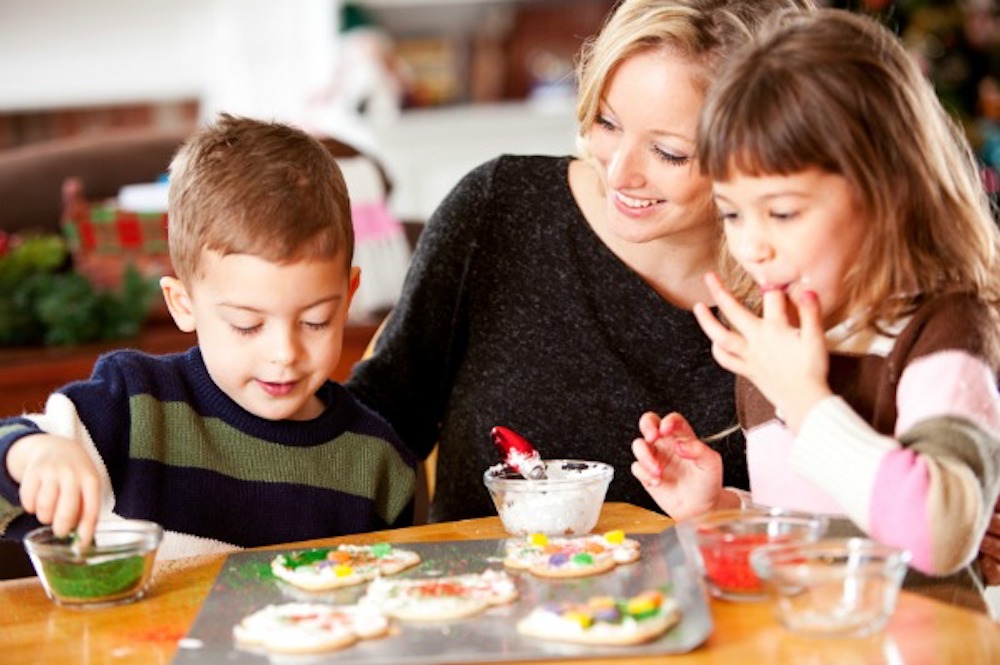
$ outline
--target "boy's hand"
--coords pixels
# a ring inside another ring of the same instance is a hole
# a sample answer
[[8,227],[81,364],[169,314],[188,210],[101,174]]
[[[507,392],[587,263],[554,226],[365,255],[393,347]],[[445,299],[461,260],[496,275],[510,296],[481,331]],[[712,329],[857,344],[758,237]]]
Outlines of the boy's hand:
[[698,439],[690,425],[680,414],[672,413],[661,419],[657,414],[647,412],[640,418],[639,427],[642,437],[634,440],[632,449],[636,459],[631,468],[633,474],[643,485],[660,507],[676,521],[698,515],[716,508],[722,494],[722,460],[718,453]]
[[[760,318],[748,310],[731,295],[715,274],[706,276],[706,282],[720,310],[732,327],[727,329],[704,304],[697,304],[694,311],[700,325],[713,344],[713,355],[721,366],[750,380],[777,409],[792,431],[796,432],[810,409],[818,402],[832,394],[827,382],[829,355],[827,351],[820,307],[814,292],[806,292],[794,304],[784,291],[772,290],[763,292],[763,314]],[[797,307],[798,327],[792,324],[789,306]]]
[[51,524],[56,536],[63,537],[76,529],[81,545],[89,545],[92,540],[99,514],[100,496],[100,477],[92,461],[78,442],[68,438],[47,434],[35,434],[19,439],[8,452],[7,465],[12,478],[20,484],[19,496],[22,507],[29,513],[33,513],[42,524]]

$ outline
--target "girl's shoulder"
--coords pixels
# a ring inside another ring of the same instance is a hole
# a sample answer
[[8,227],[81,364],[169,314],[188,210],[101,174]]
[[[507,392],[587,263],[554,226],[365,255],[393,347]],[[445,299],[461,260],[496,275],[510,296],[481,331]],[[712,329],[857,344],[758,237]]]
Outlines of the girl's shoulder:
[[1000,318],[996,306],[972,294],[954,293],[931,298],[919,304],[900,333],[897,345],[907,349],[912,357],[952,350],[965,352],[980,357],[996,370],[1000,370]]

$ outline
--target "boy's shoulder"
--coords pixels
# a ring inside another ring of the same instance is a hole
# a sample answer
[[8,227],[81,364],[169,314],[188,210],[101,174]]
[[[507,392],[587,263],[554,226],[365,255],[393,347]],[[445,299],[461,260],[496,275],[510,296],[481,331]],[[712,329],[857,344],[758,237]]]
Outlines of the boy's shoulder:
[[392,445],[408,463],[416,464],[416,458],[404,444],[388,420],[356,398],[346,387],[339,383],[331,381],[326,384],[326,390],[330,390],[329,409],[334,410],[334,417],[347,420],[342,422],[345,428],[356,434],[380,439]]

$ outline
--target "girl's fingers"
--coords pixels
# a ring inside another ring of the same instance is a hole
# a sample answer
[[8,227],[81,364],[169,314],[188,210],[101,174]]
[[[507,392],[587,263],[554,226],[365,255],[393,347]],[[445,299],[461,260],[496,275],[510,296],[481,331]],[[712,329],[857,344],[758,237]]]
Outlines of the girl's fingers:
[[763,320],[771,322],[784,323],[788,323],[787,304],[787,298],[786,294],[783,290],[776,288],[772,288],[763,290],[762,297],[762,316]]
[[631,468],[632,475],[644,486],[649,487],[657,487],[660,483],[660,479],[658,475],[651,474],[637,461],[632,463]]
[[725,287],[718,276],[713,273],[708,273],[705,278],[705,282],[709,289],[719,309],[735,330],[741,332],[749,326],[759,319],[732,296],[732,295]]
[[698,302],[693,308],[693,312],[699,325],[707,336],[714,341],[729,334],[729,329],[718,320],[707,305]]
[[645,440],[652,443],[657,438],[660,425],[661,424],[659,416],[653,412],[644,412],[640,418],[639,423],[639,430]]
[[807,339],[825,339],[824,329],[821,310],[817,294],[812,291],[807,291],[800,295],[798,303],[800,326],[800,330],[803,337]]

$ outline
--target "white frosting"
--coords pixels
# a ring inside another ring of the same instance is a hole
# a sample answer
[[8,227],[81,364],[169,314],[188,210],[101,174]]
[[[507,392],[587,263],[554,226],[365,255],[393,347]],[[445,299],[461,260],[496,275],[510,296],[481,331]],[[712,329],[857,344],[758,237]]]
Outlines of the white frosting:
[[332,644],[377,636],[387,632],[388,620],[374,608],[353,606],[335,606],[313,603],[287,603],[279,605],[269,605],[243,619],[233,630],[234,637],[239,641],[249,645],[260,646],[269,651],[282,652],[297,652],[326,649]]
[[[538,532],[550,535],[582,535],[590,532],[596,524],[607,490],[606,478],[610,482],[607,465],[591,463],[567,464],[560,460],[545,461],[546,478],[539,480],[523,478],[503,478],[491,490],[498,512],[507,532],[516,535],[525,535]],[[498,478],[503,473],[504,465],[489,468],[487,478]]]

